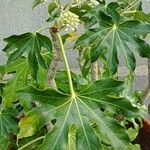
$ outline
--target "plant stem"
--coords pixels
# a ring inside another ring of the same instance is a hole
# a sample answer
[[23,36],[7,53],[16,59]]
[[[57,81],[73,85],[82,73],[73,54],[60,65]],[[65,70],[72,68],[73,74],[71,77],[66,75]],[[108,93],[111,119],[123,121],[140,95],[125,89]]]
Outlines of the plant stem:
[[136,13],[136,10],[132,10],[134,11],[124,11],[122,14],[135,13]]
[[59,33],[56,33],[57,35],[58,40],[61,48],[61,50],[63,57],[67,72],[69,83],[70,88],[70,92],[73,98],[75,95],[75,94],[73,86],[72,79],[70,71],[70,69],[67,59],[65,52],[64,46],[62,40],[62,39]]
[[41,137],[35,139],[21,147],[16,150],[22,150],[32,144],[40,140],[45,138],[45,136],[41,136]]
[[49,84],[52,88],[56,89],[57,88],[56,85],[55,80],[55,76],[57,71],[58,65],[61,59],[61,47],[59,43],[58,39],[56,35],[52,30],[51,28],[50,31],[49,29],[52,38],[54,50],[54,56],[49,68],[48,77]]

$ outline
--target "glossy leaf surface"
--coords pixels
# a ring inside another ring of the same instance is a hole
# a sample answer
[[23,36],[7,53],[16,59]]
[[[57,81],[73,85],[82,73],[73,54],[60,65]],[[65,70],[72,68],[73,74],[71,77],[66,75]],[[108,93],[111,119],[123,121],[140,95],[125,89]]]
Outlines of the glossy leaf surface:
[[[135,62],[136,62],[134,54],[129,45],[129,44],[133,46],[142,57],[150,57],[150,50],[148,45],[145,41],[139,42],[138,41],[142,40],[137,37],[144,34],[150,32],[150,25],[146,23],[142,23],[136,20],[130,20],[122,22],[119,18],[118,15],[119,15],[117,12],[110,15],[108,15],[103,12],[98,10],[99,11],[92,14],[94,15],[99,27],[90,29],[83,34],[76,42],[75,47],[77,47],[81,45],[90,45],[93,47],[91,51],[91,61],[93,62],[97,60],[101,55],[104,49],[108,49],[106,54],[110,72],[113,76],[117,71],[119,61],[118,60],[118,53],[120,53],[124,55],[126,61],[126,65],[130,71],[132,73],[135,69]],[[109,10],[109,14],[111,13]]]
[[[88,150],[94,150],[101,149],[101,142],[100,137],[94,132],[93,121],[98,129],[98,130],[103,137],[110,141],[111,145],[116,149],[127,149],[129,143],[129,139],[127,134],[125,130],[114,118],[109,116],[100,110],[101,107],[114,112],[114,113],[119,112],[123,114],[128,118],[137,117],[140,115],[139,109],[137,107],[133,107],[129,100],[125,98],[117,98],[118,93],[123,90],[123,82],[110,79],[97,81],[88,87],[87,89],[80,93],[76,93],[75,97],[71,97],[67,94],[60,93],[50,89],[40,91],[32,87],[28,87],[19,91],[18,92],[19,96],[25,99],[32,101],[38,101],[41,105],[41,106],[31,110],[21,121],[19,124],[20,131],[17,138],[21,138],[31,136],[37,132],[40,128],[52,120],[56,119],[56,123],[54,125],[51,132],[47,134],[43,143],[40,148],[41,150],[43,149],[47,150],[60,149],[60,148],[65,150],[68,146],[79,149],[84,148]],[[117,96],[107,96],[111,94],[115,95]]]

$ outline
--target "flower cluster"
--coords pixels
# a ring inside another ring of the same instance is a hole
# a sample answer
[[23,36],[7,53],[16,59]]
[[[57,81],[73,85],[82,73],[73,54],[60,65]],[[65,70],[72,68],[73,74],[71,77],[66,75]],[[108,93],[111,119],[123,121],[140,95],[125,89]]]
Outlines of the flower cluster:
[[58,22],[61,27],[65,27],[66,32],[69,28],[70,29],[74,31],[77,27],[79,23],[80,19],[79,21],[79,16],[78,16],[70,11],[64,11],[66,12],[62,12],[58,20]]

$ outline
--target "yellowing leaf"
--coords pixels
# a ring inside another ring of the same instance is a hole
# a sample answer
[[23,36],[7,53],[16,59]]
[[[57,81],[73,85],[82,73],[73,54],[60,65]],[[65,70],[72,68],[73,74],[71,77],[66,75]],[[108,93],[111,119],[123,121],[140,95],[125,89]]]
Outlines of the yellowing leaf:
[[18,135],[17,136],[18,140],[19,139],[23,137],[28,137],[32,135],[36,132],[38,131],[36,130],[34,122],[37,122],[39,118],[36,118],[38,117],[33,115],[31,116],[26,119],[27,118],[22,118],[20,123],[19,124],[20,129],[21,129]]

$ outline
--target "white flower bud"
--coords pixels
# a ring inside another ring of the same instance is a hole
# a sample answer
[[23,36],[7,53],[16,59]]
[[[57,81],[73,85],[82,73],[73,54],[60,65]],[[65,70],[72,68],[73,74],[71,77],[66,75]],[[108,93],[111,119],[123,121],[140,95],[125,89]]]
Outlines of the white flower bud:
[[79,22],[80,22],[79,18],[80,17],[70,11],[65,11],[64,13],[63,11],[58,19],[58,23],[61,25],[59,26],[66,27],[65,31],[68,31],[69,28],[74,31],[78,26]]

